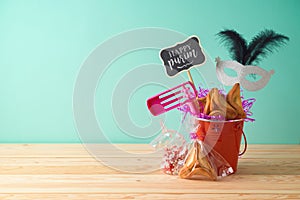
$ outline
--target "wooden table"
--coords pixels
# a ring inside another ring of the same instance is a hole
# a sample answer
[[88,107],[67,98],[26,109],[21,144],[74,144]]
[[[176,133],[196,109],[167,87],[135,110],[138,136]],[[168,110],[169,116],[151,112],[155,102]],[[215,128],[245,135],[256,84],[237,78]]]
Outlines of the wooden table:
[[[27,199],[60,199],[92,200],[105,199],[160,199],[164,200],[175,199],[269,199],[300,199],[300,145],[249,145],[246,153],[239,161],[238,173],[216,182],[203,180],[184,180],[174,176],[165,175],[159,170],[151,173],[133,174],[122,172],[106,167],[92,157],[81,144],[0,144],[0,199],[16,199],[20,200]],[[148,145],[124,145],[120,146],[131,151],[150,150]]]

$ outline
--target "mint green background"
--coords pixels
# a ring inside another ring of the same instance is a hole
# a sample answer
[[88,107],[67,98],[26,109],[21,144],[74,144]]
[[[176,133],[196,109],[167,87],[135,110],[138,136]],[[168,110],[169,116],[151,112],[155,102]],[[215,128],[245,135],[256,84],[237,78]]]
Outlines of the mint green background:
[[[121,32],[142,27],[159,27],[171,29],[190,35],[198,35],[201,39],[202,45],[213,58],[219,56],[224,59],[229,59],[226,50],[218,44],[215,34],[223,28],[233,28],[242,33],[248,39],[264,28],[271,28],[290,37],[290,43],[260,63],[260,66],[268,70],[275,69],[275,74],[264,89],[256,92],[246,92],[244,96],[257,98],[257,102],[252,109],[256,122],[244,125],[249,143],[280,143],[299,144],[300,140],[299,116],[300,112],[299,99],[299,82],[300,68],[299,64],[300,26],[300,0],[252,0],[246,1],[234,0],[186,1],[160,0],[144,1],[77,1],[73,0],[36,1],[30,0],[26,1],[0,0],[0,7],[0,114],[0,142],[5,143],[66,142],[71,143],[80,142],[73,119],[72,106],[72,96],[74,84],[81,65],[93,49],[103,41]],[[138,64],[153,62],[159,63],[158,52],[152,51],[142,51],[134,55],[129,56],[120,62],[129,68]],[[148,142],[151,140],[141,140],[121,134],[109,121],[111,129],[104,130],[113,142]],[[154,95],[145,89],[135,97],[137,109],[130,109],[135,117],[147,115],[145,107],[145,98]],[[160,88],[149,88],[153,91],[160,91]],[[98,96],[102,91],[97,91]]]

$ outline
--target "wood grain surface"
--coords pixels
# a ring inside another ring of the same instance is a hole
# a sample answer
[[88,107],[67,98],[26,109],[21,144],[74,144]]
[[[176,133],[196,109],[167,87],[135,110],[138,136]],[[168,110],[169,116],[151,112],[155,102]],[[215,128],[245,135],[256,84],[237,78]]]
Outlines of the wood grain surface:
[[[135,159],[140,162],[128,162],[128,157],[122,157],[113,152],[103,150],[105,155],[100,160],[104,161],[108,159],[113,160],[119,165],[119,170],[106,166],[96,159],[80,144],[0,144],[0,199],[10,200],[15,199],[21,200],[38,199],[71,199],[80,200],[87,199],[91,200],[102,199],[159,199],[163,200],[176,199],[279,199],[300,199],[300,145],[249,145],[246,154],[240,159],[237,173],[215,182],[206,180],[185,180],[177,177],[164,174],[158,169],[149,173],[129,173],[122,171],[124,166],[134,169],[142,166],[135,166],[143,160],[143,156],[152,151],[151,146],[144,144],[124,144],[116,145],[122,150],[133,153],[139,153]],[[160,157],[152,156],[153,161],[159,161]]]

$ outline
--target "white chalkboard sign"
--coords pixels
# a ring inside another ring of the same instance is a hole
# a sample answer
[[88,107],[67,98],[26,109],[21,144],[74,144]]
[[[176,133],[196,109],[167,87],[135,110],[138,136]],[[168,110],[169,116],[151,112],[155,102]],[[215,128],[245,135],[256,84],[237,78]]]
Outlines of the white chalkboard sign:
[[192,67],[194,66],[198,66],[204,63],[205,61],[205,56],[200,45],[200,43],[198,37],[194,36],[192,36],[185,41],[181,43],[177,43],[176,45],[163,49],[160,52],[160,57],[163,62],[166,69],[166,72],[168,76],[174,76],[182,71],[184,71],[188,70]]

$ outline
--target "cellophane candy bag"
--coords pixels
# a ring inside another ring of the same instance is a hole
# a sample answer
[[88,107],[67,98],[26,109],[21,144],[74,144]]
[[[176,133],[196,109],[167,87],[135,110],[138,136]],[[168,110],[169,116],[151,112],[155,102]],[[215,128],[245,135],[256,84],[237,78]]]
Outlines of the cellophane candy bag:
[[164,153],[163,154],[162,162],[161,165],[161,169],[162,169],[164,173],[172,175],[177,175],[184,163],[184,160],[187,154],[187,144],[185,138],[181,134],[174,130],[169,130],[167,129],[163,126],[161,134],[151,142],[151,145],[158,150],[158,149],[162,149]]
[[182,178],[186,178],[205,177],[211,180],[215,180],[233,173],[233,170],[229,163],[217,152],[208,144],[206,144],[204,138],[199,138],[196,133],[197,129],[199,128],[199,124],[197,118],[189,113],[185,113],[183,118],[183,122],[186,132],[190,133],[191,140],[188,148],[188,152],[185,159],[184,158],[184,163],[180,170],[178,174]]

